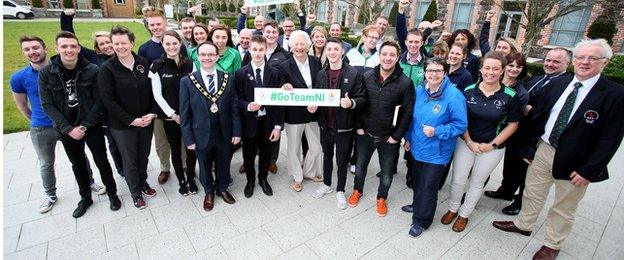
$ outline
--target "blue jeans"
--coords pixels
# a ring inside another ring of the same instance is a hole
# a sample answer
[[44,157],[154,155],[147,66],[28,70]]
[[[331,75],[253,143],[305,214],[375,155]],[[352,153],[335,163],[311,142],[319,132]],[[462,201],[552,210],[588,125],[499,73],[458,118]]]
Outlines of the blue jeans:
[[362,193],[367,171],[368,165],[374,151],[377,150],[381,170],[381,174],[377,197],[386,199],[392,182],[393,176],[397,170],[397,163],[400,145],[399,143],[391,144],[387,142],[387,137],[374,137],[366,133],[363,135],[358,135],[356,143],[358,152],[356,167],[356,174],[354,184],[354,189]]
[[411,166],[413,170],[412,186],[413,188],[413,200],[412,204],[413,208],[412,223],[426,229],[431,225],[436,211],[438,195],[438,188],[441,178],[442,180],[445,165],[428,163],[415,160],[409,151],[405,153],[408,154],[408,162]]

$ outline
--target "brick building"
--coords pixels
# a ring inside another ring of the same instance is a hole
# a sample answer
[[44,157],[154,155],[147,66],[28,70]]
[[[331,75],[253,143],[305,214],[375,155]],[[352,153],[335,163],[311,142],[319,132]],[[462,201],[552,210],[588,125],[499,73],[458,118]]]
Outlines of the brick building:
[[[515,20],[525,19],[515,0],[437,0],[438,12],[438,19],[444,22],[443,29],[447,31],[451,31],[462,28],[467,28],[478,35],[486,13],[493,6],[499,10],[497,16],[492,19],[492,29],[490,33],[490,43],[502,36],[514,38],[519,46],[524,43],[525,31]],[[546,49],[556,46],[572,47],[587,34],[587,30],[593,21],[608,7],[619,11],[619,15],[612,18],[616,23],[617,31],[613,38],[612,49],[616,52],[624,52],[624,0],[590,0],[590,4],[583,9],[558,18],[542,29],[537,38],[536,45],[542,46]],[[334,22],[339,22],[348,27],[353,27],[357,22],[358,8],[342,0],[325,0],[319,2],[316,15],[319,21]],[[413,0],[407,12],[409,28],[415,27],[421,20],[432,0]],[[383,0],[384,8],[384,14],[388,16],[395,1]],[[364,0],[354,0],[354,4],[358,5]],[[520,5],[526,7],[526,1]]]

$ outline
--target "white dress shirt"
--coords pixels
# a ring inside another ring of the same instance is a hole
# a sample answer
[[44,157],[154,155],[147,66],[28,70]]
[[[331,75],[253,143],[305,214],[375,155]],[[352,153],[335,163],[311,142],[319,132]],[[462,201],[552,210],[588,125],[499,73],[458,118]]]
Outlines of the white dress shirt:
[[[251,64],[253,72],[254,80],[255,81],[256,74],[256,70],[259,69],[260,69],[260,76],[263,83],[264,83],[264,78],[263,80],[264,74],[263,76],[264,72],[265,63],[263,63],[261,67],[256,66],[252,61]],[[260,107],[262,108],[258,111],[258,117],[267,115],[266,114],[266,111],[264,107]],[[261,85],[260,87],[262,87]]]
[[283,36],[283,40],[281,45],[286,51],[290,51],[289,41],[289,37]]
[[202,78],[204,82],[205,87],[208,91],[210,93],[208,77],[207,76],[212,74],[214,83],[215,91],[216,92],[219,87],[217,84],[218,82],[216,68],[212,68],[214,69],[211,71],[206,71],[202,68],[200,71]]
[[238,49],[241,59],[245,58],[244,57],[246,52],[248,52],[248,49],[243,49],[239,44]]
[[301,63],[295,58],[296,63],[301,74],[308,88],[312,88],[312,84],[311,73],[310,69],[309,58],[306,57],[306,59],[305,63]]
[[574,105],[568,122],[576,112],[578,108],[587,95],[596,83],[600,77],[600,73],[598,75],[583,81],[578,80],[576,77],[571,81],[562,94],[554,105],[550,112],[549,117],[546,123],[544,133],[541,137],[542,140],[550,144],[549,139],[551,133],[553,129],[558,116],[567,98],[574,88],[574,84],[579,81],[583,86],[578,89],[578,93],[574,103]]

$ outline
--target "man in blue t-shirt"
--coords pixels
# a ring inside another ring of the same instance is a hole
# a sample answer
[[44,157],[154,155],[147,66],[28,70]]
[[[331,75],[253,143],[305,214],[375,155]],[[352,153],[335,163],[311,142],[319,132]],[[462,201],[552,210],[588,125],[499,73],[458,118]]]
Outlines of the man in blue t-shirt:
[[[11,76],[10,83],[16,105],[23,116],[31,122],[30,137],[38,157],[43,185],[46,195],[43,199],[39,209],[40,214],[50,211],[57,199],[56,192],[56,181],[54,168],[55,154],[55,149],[59,136],[58,132],[52,128],[52,122],[44,112],[41,105],[38,89],[38,70],[48,64],[47,51],[45,44],[41,38],[37,37],[22,36],[19,40],[23,54],[29,60],[29,65],[16,72]],[[92,173],[91,168],[88,169],[91,180],[91,189],[98,194],[102,194],[106,193],[105,188],[93,182]]]

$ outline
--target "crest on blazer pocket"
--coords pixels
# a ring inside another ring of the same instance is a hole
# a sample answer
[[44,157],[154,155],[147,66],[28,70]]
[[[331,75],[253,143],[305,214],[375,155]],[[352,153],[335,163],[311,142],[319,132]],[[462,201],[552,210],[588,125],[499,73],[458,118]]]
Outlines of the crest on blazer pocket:
[[584,118],[587,124],[592,124],[599,118],[599,114],[597,111],[593,110],[587,110],[584,114]]

